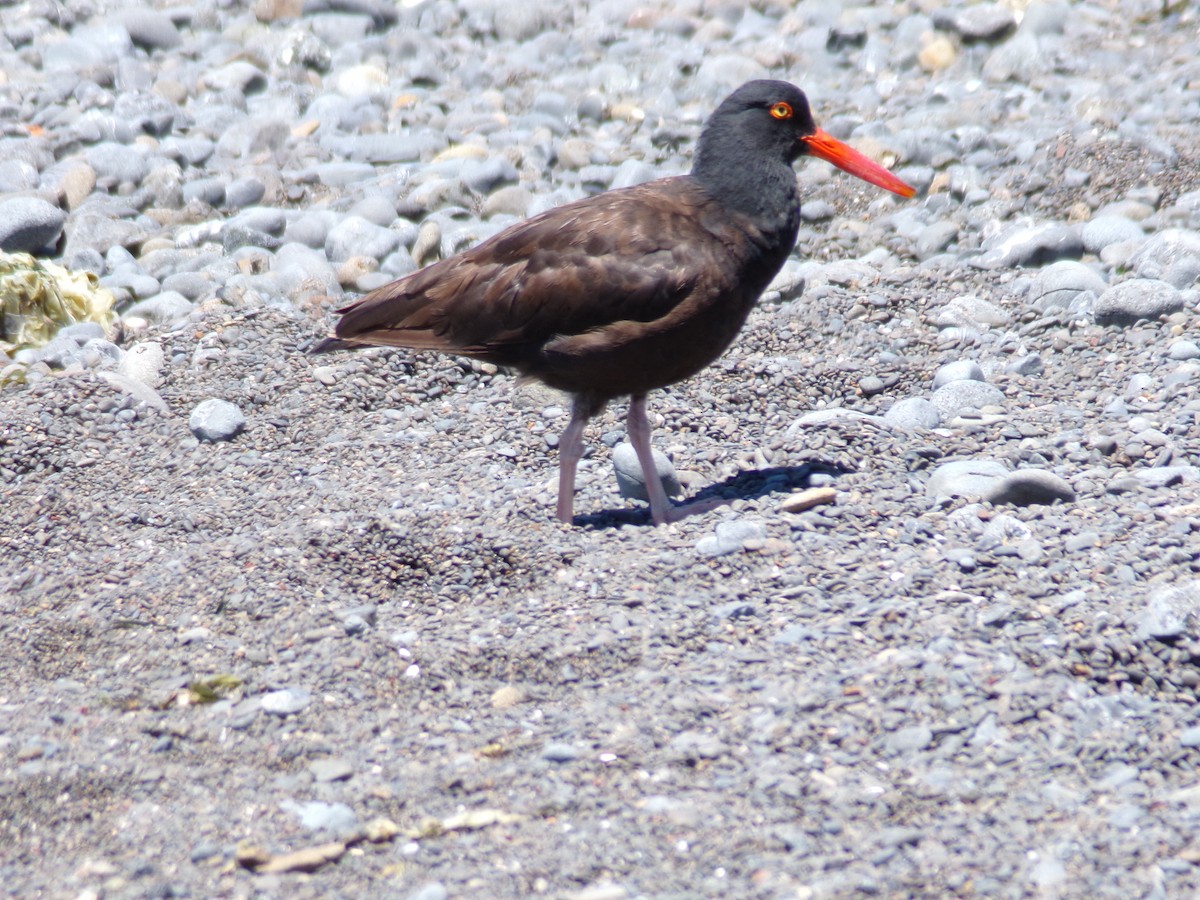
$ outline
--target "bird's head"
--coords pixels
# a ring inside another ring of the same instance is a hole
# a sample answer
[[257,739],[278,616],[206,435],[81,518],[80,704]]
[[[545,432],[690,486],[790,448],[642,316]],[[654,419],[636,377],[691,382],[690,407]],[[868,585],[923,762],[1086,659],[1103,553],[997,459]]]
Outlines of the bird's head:
[[699,139],[693,172],[703,177],[707,167],[745,166],[752,171],[757,165],[790,164],[804,154],[820,158],[866,181],[905,197],[912,197],[916,191],[883,167],[816,126],[806,97],[800,89],[789,83],[775,80],[755,80],[742,85],[720,104],[707,123]]

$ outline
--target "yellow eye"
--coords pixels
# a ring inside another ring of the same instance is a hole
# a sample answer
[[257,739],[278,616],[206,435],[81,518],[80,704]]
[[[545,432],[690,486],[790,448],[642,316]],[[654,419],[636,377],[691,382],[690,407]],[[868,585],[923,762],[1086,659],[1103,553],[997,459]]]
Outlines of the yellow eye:
[[791,118],[793,114],[792,106],[785,102],[778,102],[770,107],[770,114],[775,118],[779,120],[785,120]]

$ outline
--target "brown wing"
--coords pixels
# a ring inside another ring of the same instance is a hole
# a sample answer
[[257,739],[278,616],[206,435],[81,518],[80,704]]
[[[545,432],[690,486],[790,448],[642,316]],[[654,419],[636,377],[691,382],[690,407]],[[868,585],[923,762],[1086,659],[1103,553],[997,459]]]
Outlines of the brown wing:
[[511,227],[471,249],[391,283],[338,310],[342,317],[335,328],[335,338],[353,342],[455,351],[513,365],[529,364],[546,342],[622,322],[652,322],[668,315],[691,294],[697,277],[695,247],[713,245],[713,235],[703,225],[710,199],[690,178],[680,177],[613,191],[559,207]]

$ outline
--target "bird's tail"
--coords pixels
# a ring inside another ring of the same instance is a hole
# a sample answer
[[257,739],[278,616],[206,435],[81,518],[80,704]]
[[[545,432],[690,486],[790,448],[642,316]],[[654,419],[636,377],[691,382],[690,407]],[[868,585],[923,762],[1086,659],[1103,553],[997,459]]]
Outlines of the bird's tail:
[[344,340],[333,336],[329,336],[318,340],[314,340],[301,349],[310,354],[321,354],[336,351],[363,348],[365,344],[349,340]]

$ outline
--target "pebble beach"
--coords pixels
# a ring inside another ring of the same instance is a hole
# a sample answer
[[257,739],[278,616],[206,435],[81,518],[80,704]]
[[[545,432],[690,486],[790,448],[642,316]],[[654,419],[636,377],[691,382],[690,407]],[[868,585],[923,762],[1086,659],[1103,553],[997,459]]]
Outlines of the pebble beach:
[[[8,897],[772,898],[912,897],[1167,898],[1200,894],[1200,106],[1200,10],[1171,0],[847,3],[708,0],[512,4],[488,0],[273,0],[201,2],[0,2],[0,248],[84,273],[113,299],[112,317],[68,325],[44,344],[0,350],[0,891]],[[686,172],[702,122],[731,90],[756,77],[792,81],[806,92],[818,124],[918,188],[906,201],[811,159],[795,166],[804,197],[799,243],[730,350],[701,375],[649,396],[662,472],[683,499],[725,498],[725,506],[665,527],[651,526],[617,402],[588,427],[572,526],[554,520],[558,443],[571,398],[470,359],[386,348],[308,356],[342,304],[542,211],[598,192]]]

